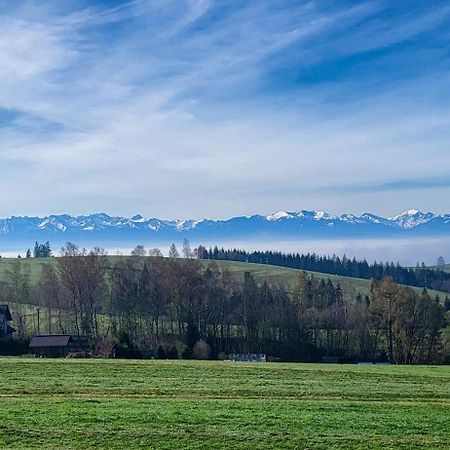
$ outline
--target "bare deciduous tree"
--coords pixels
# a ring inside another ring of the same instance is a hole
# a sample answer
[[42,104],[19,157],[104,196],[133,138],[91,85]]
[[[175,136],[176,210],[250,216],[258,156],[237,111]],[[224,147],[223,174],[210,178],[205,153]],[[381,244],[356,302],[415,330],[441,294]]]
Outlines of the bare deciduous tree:
[[146,256],[146,251],[144,245],[140,244],[139,243],[131,252],[131,256],[142,257]]

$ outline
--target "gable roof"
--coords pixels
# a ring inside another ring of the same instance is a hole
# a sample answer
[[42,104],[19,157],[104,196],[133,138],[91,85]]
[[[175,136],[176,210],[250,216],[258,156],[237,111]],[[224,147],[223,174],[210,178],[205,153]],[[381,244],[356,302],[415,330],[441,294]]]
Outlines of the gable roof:
[[6,320],[9,321],[13,320],[12,319],[12,318],[8,305],[0,305],[0,314],[2,314],[6,316]]
[[30,348],[43,347],[64,347],[68,345],[71,337],[70,335],[38,335],[33,337],[30,343]]
[[86,336],[60,335],[37,335],[32,338],[29,346],[30,348],[51,347],[66,347],[70,344],[77,347],[89,347],[89,342]]

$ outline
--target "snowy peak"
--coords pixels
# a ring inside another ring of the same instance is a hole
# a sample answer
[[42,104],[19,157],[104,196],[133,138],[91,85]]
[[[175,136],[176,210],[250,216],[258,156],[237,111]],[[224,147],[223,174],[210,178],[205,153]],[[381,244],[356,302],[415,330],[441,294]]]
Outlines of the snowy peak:
[[130,218],[131,221],[136,222],[143,222],[145,221],[144,217],[140,214],[136,214]]
[[290,212],[282,210],[272,214],[265,217],[269,221],[278,221],[288,219],[311,220],[315,220],[317,221],[337,218],[324,211],[306,210],[302,210],[295,212]]
[[419,217],[425,214],[416,209],[410,209],[401,212],[398,214],[394,216],[389,218],[389,220],[395,221],[400,220],[404,218],[410,218]]
[[329,214],[323,211],[314,211],[314,219],[317,220],[327,219],[332,218]]
[[411,209],[404,211],[395,216],[387,219],[393,222],[404,228],[409,229],[428,222],[436,217],[433,213],[427,212],[429,213],[424,213],[416,209]]
[[224,220],[201,219],[197,220],[166,220],[155,218],[147,218],[140,214],[129,217],[113,216],[103,213],[75,216],[65,214],[42,217],[20,217],[14,216],[0,220],[0,238],[5,245],[18,240],[29,245],[36,240],[49,240],[55,243],[70,241],[80,243],[85,238],[99,246],[107,241],[136,243],[148,240],[174,242],[185,237],[197,242],[220,242],[223,238],[232,241],[258,239],[286,239],[293,240],[305,238],[344,238],[420,236],[450,236],[450,214],[438,215],[429,212],[425,213],[415,209],[410,209],[394,216],[387,218],[367,212],[359,216],[351,213],[332,215],[324,211],[306,210],[290,211],[282,210],[266,216],[256,214],[236,217]]
[[353,214],[349,213],[344,213],[346,214],[342,214],[339,218],[341,220],[350,223],[362,223],[362,218],[360,217],[358,217]]
[[382,225],[390,227],[399,227],[405,229],[410,229],[420,225],[425,224],[436,218],[448,219],[449,215],[437,216],[430,212],[424,213],[416,209],[409,209],[394,216],[387,218],[370,213],[365,213],[360,216],[357,216],[351,213],[344,213],[339,216],[335,216],[323,211],[319,211],[301,210],[297,212],[290,212],[282,210],[270,215],[266,216],[266,220],[270,222],[281,222],[287,220],[297,219],[299,221],[312,221],[325,222],[329,225],[337,223],[377,225]]
[[290,219],[295,218],[293,217],[299,213],[293,213],[282,210],[278,212],[267,216],[266,215],[266,219],[269,221],[276,221],[282,219]]

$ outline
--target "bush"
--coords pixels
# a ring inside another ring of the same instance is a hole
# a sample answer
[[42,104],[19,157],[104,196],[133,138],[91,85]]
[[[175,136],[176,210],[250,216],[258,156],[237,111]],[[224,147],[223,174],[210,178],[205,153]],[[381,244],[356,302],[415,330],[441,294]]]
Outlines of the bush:
[[181,353],[181,358],[184,359],[191,359],[192,357],[192,353],[190,349],[186,346],[185,346]]
[[113,339],[106,337],[102,338],[99,338],[96,343],[95,352],[96,356],[100,357],[101,358],[114,358],[117,345],[117,341],[116,343]]
[[115,348],[115,357],[119,358],[130,359],[142,359],[142,354],[138,348],[132,342],[128,333],[123,332],[118,335],[118,342]]
[[157,349],[157,353],[156,355],[157,359],[165,359],[167,358],[166,353],[163,347],[160,345]]
[[204,360],[209,359],[210,355],[211,352],[210,347],[204,340],[200,340],[195,343],[193,351],[193,357],[196,359]]
[[167,358],[170,359],[178,359],[178,352],[177,348],[173,346],[167,352]]

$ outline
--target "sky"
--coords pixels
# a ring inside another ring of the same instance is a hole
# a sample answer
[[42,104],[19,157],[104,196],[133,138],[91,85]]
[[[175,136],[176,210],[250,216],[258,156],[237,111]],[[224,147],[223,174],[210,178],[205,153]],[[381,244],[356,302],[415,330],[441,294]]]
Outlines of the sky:
[[305,209],[325,210],[334,213],[369,211],[389,216],[410,207],[438,213],[450,212],[450,4],[446,1],[405,1],[177,0],[91,1],[79,0],[18,1],[0,0],[0,218],[12,215],[83,214],[101,211],[117,215],[143,214],[148,217],[175,218],[226,218],[234,215]]

